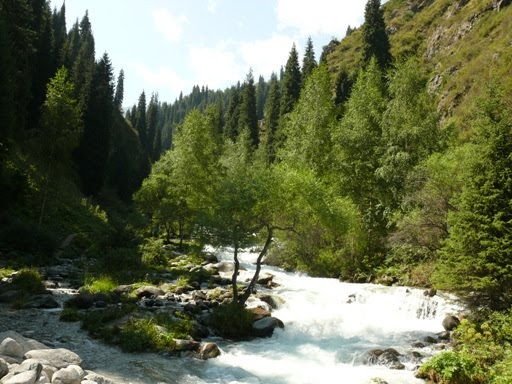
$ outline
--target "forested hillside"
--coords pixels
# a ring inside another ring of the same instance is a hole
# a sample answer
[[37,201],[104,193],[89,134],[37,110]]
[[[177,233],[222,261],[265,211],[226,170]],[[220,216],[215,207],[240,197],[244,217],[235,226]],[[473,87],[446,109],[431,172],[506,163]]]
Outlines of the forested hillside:
[[[107,52],[97,60],[92,29],[87,13],[67,30],[64,7],[51,11],[48,1],[1,1],[0,6],[0,247],[2,263],[49,263],[58,243],[71,233],[79,234],[75,252],[96,258],[106,270],[117,264],[130,268],[144,260],[164,268],[167,262],[161,251],[164,244],[229,246],[234,249],[235,269],[239,250],[258,246],[261,260],[317,276],[333,277],[348,281],[412,285],[454,291],[474,308],[501,311],[465,324],[459,336],[461,344],[450,361],[439,358],[424,374],[439,382],[481,383],[505,373],[511,365],[510,332],[500,333],[498,324],[509,324],[512,299],[512,7],[507,0],[389,0],[382,8],[379,0],[367,1],[363,26],[348,29],[346,37],[325,44],[318,63],[310,38],[300,59],[295,45],[291,46],[287,62],[267,80],[248,70],[246,78],[226,90],[211,90],[202,84],[173,102],[159,100],[157,89],[151,95],[143,90],[137,104],[123,112],[124,72],[115,77]],[[444,381],[451,364],[466,371],[467,381]],[[252,287],[238,295],[235,272],[233,280],[234,302],[244,303]],[[482,353],[480,339],[493,347]]]

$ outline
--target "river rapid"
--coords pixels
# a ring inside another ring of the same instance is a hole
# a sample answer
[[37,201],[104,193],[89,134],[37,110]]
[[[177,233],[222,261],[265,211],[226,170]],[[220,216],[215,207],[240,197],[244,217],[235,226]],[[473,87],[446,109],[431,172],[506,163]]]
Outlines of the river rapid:
[[[424,383],[414,377],[415,368],[434,351],[435,345],[415,350],[411,345],[429,336],[434,336],[444,330],[441,324],[445,315],[460,310],[453,298],[445,295],[425,296],[421,290],[404,287],[387,287],[371,284],[355,284],[343,283],[335,279],[314,278],[284,271],[276,267],[263,266],[260,276],[270,273],[278,287],[259,290],[279,297],[285,302],[271,314],[284,322],[285,330],[276,329],[272,337],[242,342],[228,342],[221,339],[213,339],[223,351],[220,357],[206,361],[189,358],[174,358],[151,354],[127,354],[89,338],[76,323],[63,323],[58,321],[58,311],[1,312],[1,328],[9,328],[42,341],[48,340],[56,347],[70,348],[83,358],[83,367],[112,378],[116,383],[151,384],[162,383],[207,384],[324,384],[328,383],[365,384],[377,382],[371,379],[379,378],[390,384],[407,384]],[[393,370],[384,366],[364,364],[367,351],[375,349],[393,348],[402,354],[399,359],[406,367],[402,370]],[[245,252],[240,255],[242,269],[238,281],[244,281],[253,275],[256,253]],[[215,251],[220,260],[232,261],[232,254],[229,250]]]

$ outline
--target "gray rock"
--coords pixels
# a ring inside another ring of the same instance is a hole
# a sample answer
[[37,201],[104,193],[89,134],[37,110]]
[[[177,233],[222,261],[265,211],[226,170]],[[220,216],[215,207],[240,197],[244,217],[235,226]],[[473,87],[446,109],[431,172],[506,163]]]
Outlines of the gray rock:
[[81,379],[78,371],[71,365],[66,368],[61,369],[54,374],[52,380],[52,384],[81,384]]
[[42,371],[37,381],[36,380],[36,384],[49,384],[51,383],[51,379],[50,379],[45,371]]
[[431,336],[427,336],[423,338],[423,340],[425,343],[434,344],[437,342],[437,339]]
[[47,362],[43,360],[29,359],[23,361],[20,365],[13,370],[12,371],[15,375],[21,373],[32,370],[35,370],[40,372],[43,368],[42,364]]
[[259,337],[270,337],[273,333],[275,328],[280,328],[284,329],[284,325],[282,321],[274,317],[266,317],[256,321],[252,325],[252,332],[254,336]]
[[8,292],[1,293],[0,296],[0,303],[13,303],[18,297],[18,292],[16,291],[6,291]]
[[4,359],[0,358],[0,379],[2,378],[9,373],[9,367],[7,363]]
[[218,357],[221,353],[220,349],[219,348],[216,343],[210,342],[208,343],[207,343],[202,346],[201,347],[199,351],[199,358],[205,360]]
[[39,376],[39,373],[35,370],[29,370],[31,371],[26,371],[13,376],[7,379],[6,378],[2,379],[2,384],[34,384],[37,380]]
[[456,328],[457,328],[460,323],[460,320],[455,316],[451,315],[447,315],[444,319],[442,323],[443,326],[446,331],[452,331]]
[[367,383],[370,384],[387,384],[389,383],[384,380],[380,378],[373,378]]
[[144,286],[139,288],[135,291],[136,293],[137,298],[140,299],[144,297],[147,298],[153,298],[159,296],[164,295],[165,292],[161,289],[155,286]]
[[192,340],[178,339],[174,339],[176,345],[175,346],[175,350],[180,352],[183,351],[194,351],[198,349],[200,345],[198,342]]
[[276,309],[286,303],[285,302],[281,297],[273,295],[268,295],[264,294],[262,295],[258,295],[257,297],[262,301],[268,304],[274,309]]
[[27,338],[16,332],[12,331],[7,331],[0,333],[0,342],[7,338],[11,338],[17,342],[22,346],[24,354],[25,353],[30,350],[39,349],[49,349],[47,346],[35,340]]
[[400,353],[393,348],[389,348],[384,350],[378,349],[374,349],[367,352],[365,357],[363,363],[367,364],[371,364],[382,365],[392,369],[402,370],[406,367],[401,363],[399,359]]
[[3,355],[12,357],[19,358],[23,357],[24,353],[23,348],[18,342],[13,339],[9,337],[6,337],[0,344],[0,355]]
[[25,358],[30,358],[46,360],[50,363],[48,364],[58,368],[65,368],[72,364],[76,365],[80,365],[82,361],[80,357],[75,353],[66,349],[62,348],[56,349],[46,349],[32,350],[25,353]]
[[83,380],[87,380],[98,384],[116,384],[111,380],[94,372],[88,371],[86,371],[86,375]]
[[99,384],[98,382],[86,379],[87,380],[82,380],[81,384]]

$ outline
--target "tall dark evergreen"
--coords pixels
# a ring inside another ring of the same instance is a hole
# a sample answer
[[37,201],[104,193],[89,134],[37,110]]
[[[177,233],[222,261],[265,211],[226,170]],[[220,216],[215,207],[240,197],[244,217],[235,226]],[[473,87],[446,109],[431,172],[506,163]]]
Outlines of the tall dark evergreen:
[[259,145],[259,138],[258,123],[256,107],[256,87],[255,87],[253,74],[251,69],[247,75],[246,79],[242,88],[241,98],[240,102],[239,119],[238,123],[239,127],[239,132],[241,132],[245,129],[248,129],[251,146],[255,148]]
[[139,97],[135,117],[135,127],[138,133],[140,141],[141,141],[143,148],[147,148],[147,131],[146,108],[146,98],[144,90]]
[[158,95],[153,93],[150,100],[147,110],[146,116],[147,124],[147,130],[146,151],[152,160],[154,160],[154,149],[155,139],[158,123]]
[[282,90],[281,101],[280,114],[284,115],[292,111],[299,97],[302,83],[301,75],[301,71],[299,66],[298,55],[295,44],[293,44],[284,71],[282,83]]
[[58,12],[55,8],[52,14],[52,24],[54,43],[54,68],[58,68],[64,64],[64,48],[67,38],[65,2],[63,4]]
[[270,80],[268,97],[265,106],[265,142],[267,155],[269,162],[273,162],[277,151],[278,143],[277,132],[278,132],[280,113],[280,84],[275,73],[272,73]]
[[117,81],[116,90],[115,88],[114,102],[115,106],[121,111],[122,107],[124,96],[124,81],[125,77],[123,69],[121,69],[118,76]]
[[79,46],[76,59],[73,64],[72,71],[72,78],[75,84],[77,93],[77,98],[82,108],[82,110],[87,103],[86,99],[89,93],[89,88],[93,75],[95,64],[95,44],[90,21],[88,16],[88,12],[86,12],[79,25]]
[[11,44],[8,31],[6,14],[1,7],[0,10],[0,90],[0,142],[5,143],[7,138],[11,137],[15,119],[15,102],[14,98],[15,90],[15,73],[14,58],[11,49]]
[[113,98],[114,94],[113,73],[112,65],[106,52],[97,64],[95,64],[91,84],[88,102],[85,108],[83,119],[84,121],[84,130],[79,147],[75,153],[75,160],[80,178],[81,182],[81,188],[84,194],[89,195],[96,195],[102,188],[104,181],[108,156],[110,147],[111,128],[113,123],[113,115],[114,107]]
[[392,60],[389,39],[386,30],[386,26],[380,0],[368,0],[365,9],[365,20],[362,29],[362,57],[364,65],[368,65],[372,57],[375,57],[380,68],[385,69],[389,66]]
[[226,113],[225,120],[225,127],[224,132],[225,136],[230,138],[234,140],[238,135],[239,131],[238,130],[240,98],[240,82],[236,86],[232,87],[229,102]]
[[345,68],[342,68],[336,77],[335,84],[335,105],[340,106],[349,99],[352,87],[353,84],[348,72]]
[[256,96],[257,116],[258,120],[260,120],[264,118],[264,112],[265,104],[268,94],[268,85],[263,76],[259,75],[258,81],[256,85]]
[[79,23],[77,19],[69,31],[61,53],[62,59],[63,64],[71,71],[75,62],[78,56],[78,52],[80,48],[80,28]]
[[315,54],[311,37],[308,37],[302,64],[302,85],[304,85],[307,79],[318,65],[315,58]]

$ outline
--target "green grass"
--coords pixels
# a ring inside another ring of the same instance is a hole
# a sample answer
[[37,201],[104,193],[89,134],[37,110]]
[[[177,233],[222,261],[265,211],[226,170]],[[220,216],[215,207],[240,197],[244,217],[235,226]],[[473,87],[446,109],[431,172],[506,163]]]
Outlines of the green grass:
[[43,282],[42,277],[38,270],[34,268],[23,268],[13,277],[12,282],[13,286],[22,294],[39,294],[44,292],[45,288]]
[[105,275],[98,277],[93,277],[89,276],[85,278],[83,289],[93,294],[100,293],[108,294],[113,292],[118,285],[116,281],[110,277]]

